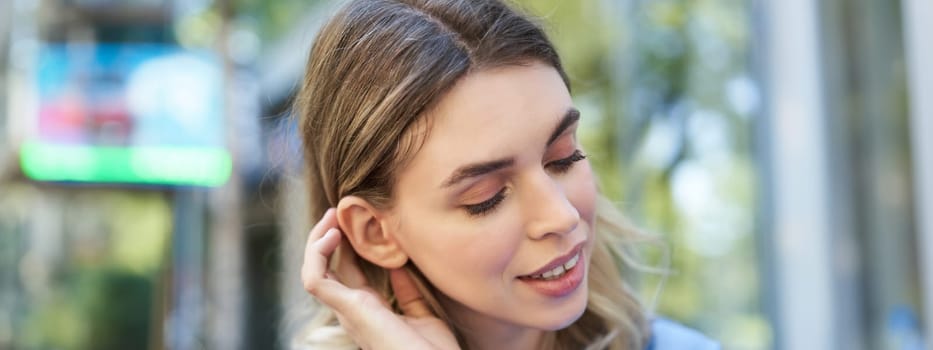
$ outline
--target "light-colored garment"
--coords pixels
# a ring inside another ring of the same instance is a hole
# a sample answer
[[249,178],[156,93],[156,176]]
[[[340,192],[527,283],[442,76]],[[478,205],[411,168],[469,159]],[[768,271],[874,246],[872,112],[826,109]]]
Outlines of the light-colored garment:
[[721,349],[719,344],[700,333],[677,323],[662,318],[658,318],[652,321],[652,338],[645,350],[719,350]]

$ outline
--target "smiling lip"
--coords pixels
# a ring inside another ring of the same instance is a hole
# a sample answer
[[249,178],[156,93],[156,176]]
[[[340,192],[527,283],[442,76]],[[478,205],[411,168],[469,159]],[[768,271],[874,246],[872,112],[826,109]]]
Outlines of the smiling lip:
[[564,264],[576,255],[582,251],[582,248],[585,242],[581,242],[575,246],[571,251],[565,254],[554,259],[550,262],[541,268],[533,272],[528,274],[520,277],[528,277],[542,274],[546,272],[550,271],[559,266]]
[[[569,295],[576,291],[585,279],[585,257],[581,242],[569,253],[561,256],[537,271],[531,274],[518,277],[518,280],[522,282],[536,292],[549,297],[558,298],[564,297]],[[578,262],[558,277],[547,279],[536,278],[531,276],[539,276],[545,272],[550,271],[559,266],[566,263],[576,256],[580,256]]]

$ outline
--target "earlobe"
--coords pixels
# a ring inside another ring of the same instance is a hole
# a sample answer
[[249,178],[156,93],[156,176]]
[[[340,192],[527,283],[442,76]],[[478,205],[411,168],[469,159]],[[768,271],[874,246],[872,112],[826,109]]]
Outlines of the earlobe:
[[346,196],[339,201],[336,214],[339,226],[358,255],[368,261],[387,269],[399,268],[407,262],[408,258],[396,240],[388,230],[383,213],[361,197],[353,196]]

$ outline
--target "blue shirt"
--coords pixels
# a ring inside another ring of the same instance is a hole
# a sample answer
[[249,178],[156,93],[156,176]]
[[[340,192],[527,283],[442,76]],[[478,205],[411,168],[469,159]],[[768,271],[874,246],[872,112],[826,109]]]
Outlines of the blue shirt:
[[721,345],[696,331],[666,319],[659,318],[652,321],[652,336],[645,350],[719,350]]

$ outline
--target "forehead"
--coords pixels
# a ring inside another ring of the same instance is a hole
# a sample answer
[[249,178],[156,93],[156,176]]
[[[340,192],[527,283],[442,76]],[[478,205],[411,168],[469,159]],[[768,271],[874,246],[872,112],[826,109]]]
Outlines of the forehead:
[[473,131],[485,130],[493,133],[508,124],[526,124],[530,122],[547,122],[559,119],[571,104],[569,94],[558,72],[551,66],[536,62],[528,65],[512,65],[474,72],[466,76],[447,94],[439,102],[429,115],[433,120],[433,128],[439,133],[447,132],[447,136],[462,135],[461,128],[468,128]]
[[[438,103],[426,116],[431,119],[430,130],[420,149],[413,158],[408,167],[415,171],[435,173],[433,177],[447,175],[456,168],[468,163],[511,157],[520,158],[523,152],[543,150],[549,136],[572,103],[569,93],[560,75],[553,67],[540,63],[518,66],[510,66],[473,72],[463,78]],[[439,183],[442,179],[433,179]]]

